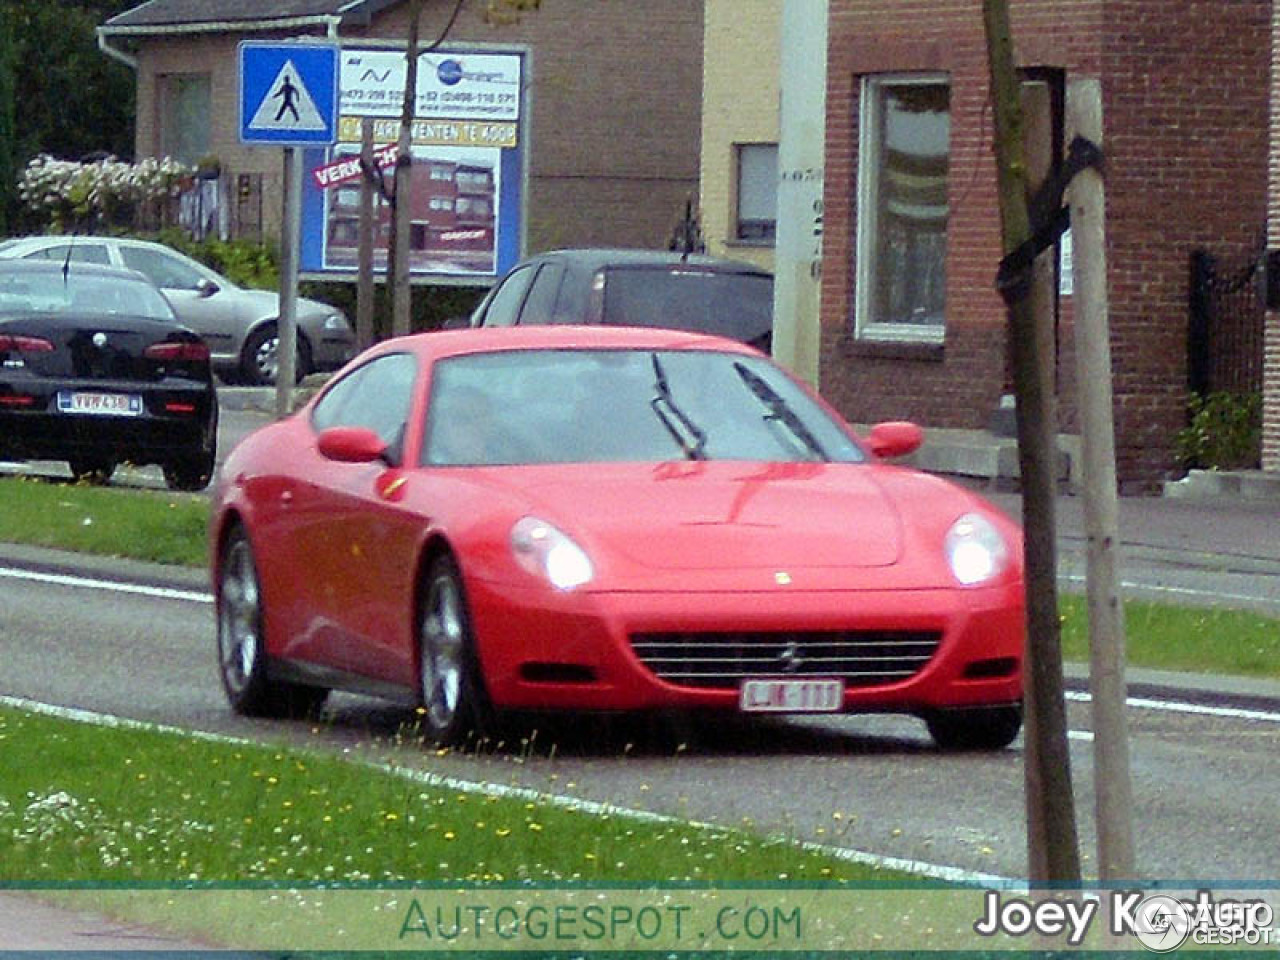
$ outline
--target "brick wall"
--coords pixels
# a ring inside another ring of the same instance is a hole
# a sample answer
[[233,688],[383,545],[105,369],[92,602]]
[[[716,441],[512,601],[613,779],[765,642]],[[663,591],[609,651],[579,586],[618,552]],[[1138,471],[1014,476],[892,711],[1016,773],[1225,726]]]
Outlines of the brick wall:
[[[863,422],[904,416],[942,427],[982,427],[1006,384],[1004,310],[991,285],[1001,248],[992,156],[985,41],[979,0],[832,0],[826,193],[827,227],[824,267],[822,389],[850,419]],[[1178,471],[1172,442],[1185,417],[1188,256],[1195,246],[1236,253],[1257,242],[1264,211],[1267,44],[1258,40],[1270,6],[1265,0],[1206,2],[1177,0],[1012,0],[1013,29],[1018,63],[1102,77],[1107,178],[1109,288],[1119,472],[1124,489],[1147,490]],[[852,338],[859,78],[868,72],[947,71],[952,81],[946,337],[943,349],[875,349]],[[1074,430],[1075,414],[1070,298],[1064,298],[1058,334],[1059,425]]]
[[[1264,332],[1264,391],[1262,466],[1265,471],[1280,472],[1280,312],[1269,312],[1266,318]],[[1272,46],[1274,62],[1271,77],[1271,102],[1269,151],[1268,244],[1269,249],[1280,249],[1280,6],[1274,6],[1272,16]]]
[[[529,253],[559,245],[608,243],[629,246],[664,246],[689,194],[697,194],[702,56],[702,3],[688,0],[547,0],[515,24],[489,25],[479,16],[484,4],[467,4],[449,37],[449,44],[468,44],[528,51],[526,81],[528,88],[526,246]],[[215,119],[210,148],[234,171],[258,171],[266,176],[269,232],[279,231],[279,150],[238,145],[235,45],[241,37],[189,37],[146,41],[139,54],[137,143],[140,156],[156,152],[158,143],[154,76],[168,72],[211,71]],[[383,40],[403,46],[407,31],[406,8],[399,3],[377,17],[367,30],[345,30],[343,41]],[[421,21],[422,44],[435,40],[455,4],[429,0]]]

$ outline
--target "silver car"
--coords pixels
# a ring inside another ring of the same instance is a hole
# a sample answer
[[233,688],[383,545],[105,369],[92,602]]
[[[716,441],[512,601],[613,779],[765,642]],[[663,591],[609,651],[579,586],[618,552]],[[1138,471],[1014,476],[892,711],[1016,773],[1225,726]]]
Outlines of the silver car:
[[[144,274],[165,292],[181,322],[201,335],[211,349],[213,366],[224,379],[257,384],[274,384],[277,367],[277,321],[280,301],[277,292],[240,288],[210,268],[162,244],[120,237],[50,235],[15,238],[0,242],[0,258],[86,262],[130,268]],[[337,369],[355,354],[355,337],[349,321],[340,309],[301,297],[297,303],[299,335],[297,367],[299,377],[311,372]]]

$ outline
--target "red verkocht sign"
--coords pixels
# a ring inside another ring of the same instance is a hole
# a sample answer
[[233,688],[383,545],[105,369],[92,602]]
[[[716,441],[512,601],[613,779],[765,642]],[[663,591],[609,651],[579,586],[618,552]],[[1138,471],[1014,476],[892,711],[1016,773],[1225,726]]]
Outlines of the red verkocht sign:
[[[359,180],[361,175],[359,156],[347,156],[313,170],[312,174],[318,187],[323,190]],[[398,144],[393,143],[376,148],[373,153],[374,164],[381,169],[386,169],[395,165],[398,154]]]

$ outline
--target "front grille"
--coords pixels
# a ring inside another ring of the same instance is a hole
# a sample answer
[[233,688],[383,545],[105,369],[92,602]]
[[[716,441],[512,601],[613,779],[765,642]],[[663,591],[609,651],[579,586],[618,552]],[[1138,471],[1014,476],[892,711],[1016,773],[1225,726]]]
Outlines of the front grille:
[[742,679],[767,676],[832,677],[843,679],[848,687],[869,687],[902,681],[918,673],[929,661],[940,643],[941,633],[930,631],[827,631],[803,632],[641,633],[630,636],[631,647],[648,669],[667,682],[690,687],[735,689]]

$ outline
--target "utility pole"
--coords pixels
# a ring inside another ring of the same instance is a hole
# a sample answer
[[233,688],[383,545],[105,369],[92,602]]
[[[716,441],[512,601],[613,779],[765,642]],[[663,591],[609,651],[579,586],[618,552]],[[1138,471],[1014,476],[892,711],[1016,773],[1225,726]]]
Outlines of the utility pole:
[[392,299],[392,335],[401,336],[410,333],[411,294],[409,255],[412,196],[412,124],[415,116],[420,16],[424,0],[409,0],[409,29],[406,53],[406,80],[396,162],[394,172],[394,198],[392,234],[389,253],[391,260],[388,277]]
[[297,366],[297,325],[296,312],[299,263],[302,174],[303,170],[301,149],[290,146],[283,149],[284,214],[281,234],[280,305],[277,327],[276,376],[276,416],[282,418],[292,413]]
[[[1094,739],[1095,809],[1099,878],[1107,883],[1134,879],[1135,861],[1132,820],[1132,795],[1126,705],[1124,620],[1118,585],[1116,547],[1119,536],[1106,269],[1105,190],[1101,174],[1095,167],[1081,170],[1067,187],[1074,246],[1075,300],[1075,341],[1082,436],[1085,529],[1087,538],[1087,591],[1090,631],[1090,674]],[[1072,80],[1066,92],[1066,138],[1081,137],[1100,148],[1102,141],[1101,88],[1097,79]]]
[[356,333],[358,350],[363,351],[373,344],[375,338],[373,326],[375,290],[374,225],[375,201],[375,173],[379,184],[382,177],[374,165],[373,147],[374,133],[374,120],[370,116],[362,119],[361,142],[361,183],[358,234],[358,259]]
[[[1033,882],[1080,883],[1080,869],[1066,724],[1056,582],[1055,525],[1055,417],[1052,369],[1053,343],[1050,316],[1036,313],[1025,273],[1002,291],[1008,307],[1017,407],[1018,443],[1024,521],[1027,633],[1025,696],[1026,725],[1025,778],[1030,878]],[[1031,239],[1019,80],[1015,66],[1007,0],[983,0],[994,117],[997,178],[1004,251],[1007,257]]]

